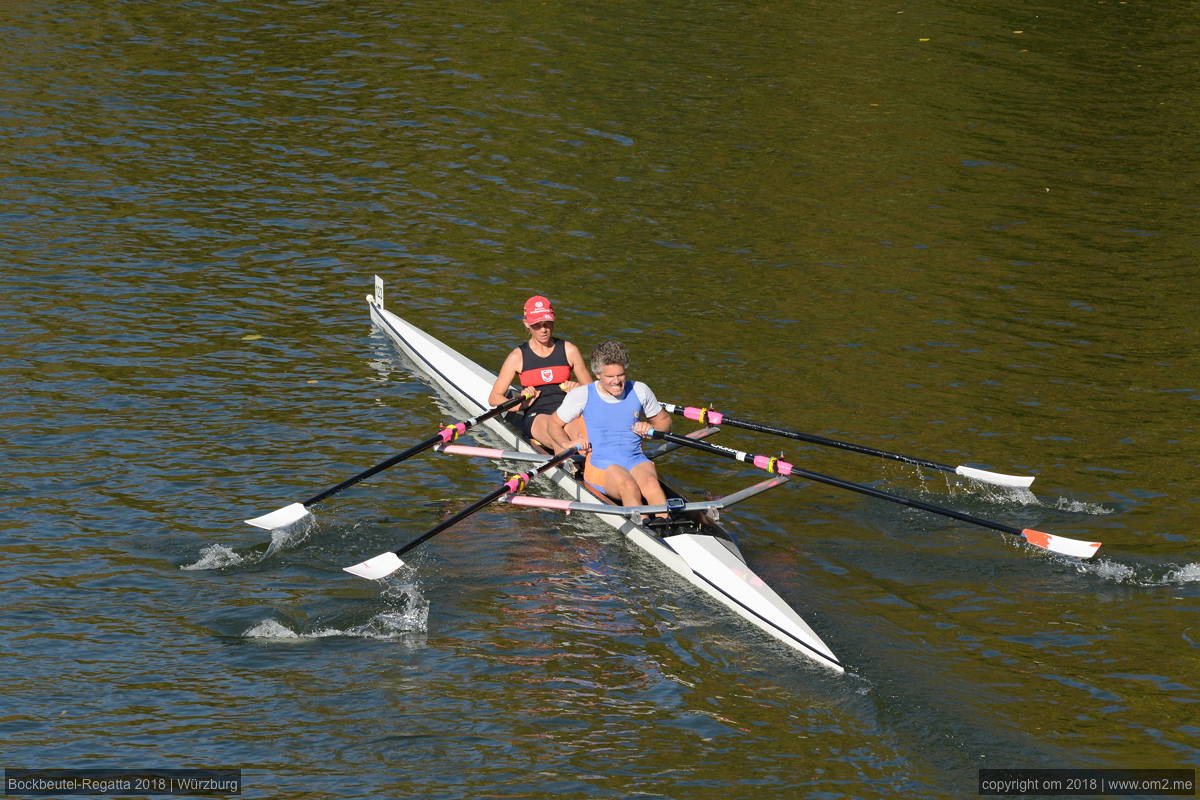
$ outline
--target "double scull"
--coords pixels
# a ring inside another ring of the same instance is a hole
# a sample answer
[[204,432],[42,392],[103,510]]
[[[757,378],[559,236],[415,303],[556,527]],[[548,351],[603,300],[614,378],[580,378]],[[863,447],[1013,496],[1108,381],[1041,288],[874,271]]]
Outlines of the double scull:
[[[783,484],[788,478],[779,475],[717,500],[689,502],[664,482],[663,487],[669,503],[663,509],[655,506],[619,507],[578,480],[573,465],[545,463],[544,473],[567,498],[537,498],[510,491],[505,499],[515,504],[591,513],[731,612],[804,656],[841,674],[844,665],[798,613],[751,569],[730,534],[715,521],[713,511]],[[512,450],[468,453],[462,445],[440,445],[445,451],[548,462],[550,454],[526,439],[502,416],[489,414],[488,396],[497,376],[384,307],[382,280],[376,277],[375,293],[366,297],[372,321],[443,395],[475,417],[480,426]],[[390,573],[401,564],[397,552],[383,554],[346,570],[363,577],[376,578]],[[642,515],[664,510],[672,512],[667,525],[642,524]]]

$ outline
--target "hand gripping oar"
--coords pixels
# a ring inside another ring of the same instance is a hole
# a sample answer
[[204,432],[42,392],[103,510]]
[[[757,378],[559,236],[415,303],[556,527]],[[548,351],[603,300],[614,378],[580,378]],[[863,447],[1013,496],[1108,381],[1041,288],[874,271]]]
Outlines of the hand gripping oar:
[[686,446],[745,462],[771,473],[800,477],[964,521],[1012,535],[1020,536],[1034,546],[1065,555],[1082,558],[1090,558],[1102,544],[1098,542],[1085,542],[1029,529],[1020,529],[946,508],[884,492],[871,487],[808,471],[777,458],[751,454],[704,442],[697,441],[651,429],[648,434],[653,438],[679,443]]
[[367,579],[381,579],[405,565],[400,556],[448,528],[459,522],[505,494],[515,494],[523,491],[532,479],[570,458],[578,452],[578,447],[572,447],[567,449],[530,471],[513,476],[492,492],[397,550],[383,553],[358,564],[343,568],[348,572]]
[[473,418],[444,426],[438,433],[426,440],[302,502],[296,502],[259,517],[245,520],[248,524],[269,530],[286,527],[310,515],[309,507],[365,479],[440,443],[447,443],[459,437],[471,427],[518,405],[526,398],[522,394]]
[[686,407],[668,403],[662,403],[668,411],[705,424],[719,425],[724,424],[748,430],[776,435],[829,447],[839,448],[858,453],[881,457],[940,470],[994,485],[1021,488],[1027,488],[1033,483],[1035,477],[1010,475],[964,466],[951,466],[928,460],[904,455],[790,430],[734,418],[720,412],[705,408]]

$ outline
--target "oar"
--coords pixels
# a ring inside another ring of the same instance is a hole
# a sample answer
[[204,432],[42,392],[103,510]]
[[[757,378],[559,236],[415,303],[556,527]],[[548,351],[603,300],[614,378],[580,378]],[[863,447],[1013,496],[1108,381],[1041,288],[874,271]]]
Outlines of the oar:
[[886,458],[952,473],[986,483],[1008,487],[1027,488],[1033,483],[1035,477],[1009,475],[961,465],[952,466],[928,460],[817,436],[731,417],[723,413],[706,408],[686,407],[664,402],[662,406],[670,412],[707,424],[719,425],[723,424],[758,432],[766,433],[825,446],[839,448],[853,452]]
[[420,443],[302,502],[296,502],[259,517],[245,520],[249,524],[268,530],[282,528],[297,522],[310,514],[309,507],[361,481],[440,443],[447,443],[459,437],[471,427],[518,405],[526,398],[522,394],[473,418],[445,426],[435,435]]
[[1011,535],[1021,536],[1032,545],[1065,555],[1082,558],[1090,558],[1102,544],[1098,542],[1085,542],[1029,529],[1020,529],[946,508],[884,492],[865,485],[850,482],[802,469],[778,458],[752,454],[651,429],[648,434],[653,438],[661,439],[748,463],[768,472],[799,477],[845,489],[982,526]]
[[572,447],[567,449],[530,471],[513,476],[499,487],[471,505],[431,529],[397,550],[383,553],[358,564],[343,569],[362,578],[379,580],[405,565],[400,556],[481,509],[503,495],[520,493],[528,485],[529,481],[578,453],[578,447]]

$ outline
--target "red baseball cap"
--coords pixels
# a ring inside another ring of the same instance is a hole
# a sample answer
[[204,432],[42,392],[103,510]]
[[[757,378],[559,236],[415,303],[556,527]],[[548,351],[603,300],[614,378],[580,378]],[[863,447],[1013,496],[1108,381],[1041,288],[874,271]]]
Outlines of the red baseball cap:
[[555,316],[554,311],[550,301],[544,296],[537,295],[529,298],[524,305],[524,320],[526,324],[531,325],[538,322],[547,321],[555,321]]

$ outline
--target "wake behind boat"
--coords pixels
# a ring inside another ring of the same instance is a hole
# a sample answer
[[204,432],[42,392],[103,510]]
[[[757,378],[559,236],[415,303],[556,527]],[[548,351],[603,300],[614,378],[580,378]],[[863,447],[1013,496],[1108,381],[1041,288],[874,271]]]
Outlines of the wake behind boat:
[[[367,297],[371,318],[433,385],[457,405],[478,416],[472,419],[512,450],[506,451],[448,445],[451,436],[445,436],[441,449],[471,455],[524,458],[541,464],[536,470],[549,478],[568,499],[526,497],[518,493],[532,473],[512,479],[483,500],[490,502],[504,494],[510,503],[592,513],[682,578],[733,613],[812,660],[839,673],[844,672],[844,666],[802,618],[750,568],[731,536],[716,522],[711,512],[785,483],[786,477],[776,476],[721,499],[690,503],[664,482],[670,519],[642,524],[641,516],[662,509],[654,506],[622,507],[593,491],[577,478],[569,459],[551,461],[547,452],[524,437],[488,405],[488,396],[497,376],[384,307],[382,280],[376,276],[375,295]],[[387,553],[346,569],[369,579],[389,574],[401,564],[398,553]],[[413,543],[410,547],[443,529],[441,525]]]

